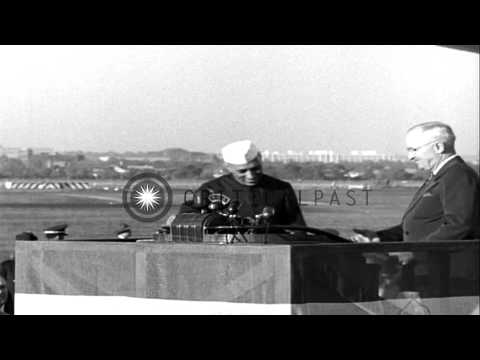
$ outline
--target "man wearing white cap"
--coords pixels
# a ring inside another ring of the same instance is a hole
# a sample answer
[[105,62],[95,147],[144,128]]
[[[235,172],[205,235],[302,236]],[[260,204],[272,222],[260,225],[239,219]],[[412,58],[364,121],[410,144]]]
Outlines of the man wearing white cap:
[[[271,224],[306,226],[305,222],[294,191],[290,184],[263,173],[261,155],[257,147],[249,140],[243,140],[226,145],[221,151],[225,167],[229,173],[204,184],[195,192],[207,191],[221,194],[229,200],[235,200],[239,202],[238,215],[242,217],[253,217],[261,212],[267,205],[275,210],[271,220]],[[191,203],[185,203],[179,212],[196,212],[201,210],[195,208]]]

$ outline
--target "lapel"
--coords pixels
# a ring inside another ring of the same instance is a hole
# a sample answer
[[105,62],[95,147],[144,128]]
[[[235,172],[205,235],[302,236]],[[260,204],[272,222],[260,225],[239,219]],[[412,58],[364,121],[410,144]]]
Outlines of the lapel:
[[412,211],[416,204],[421,200],[423,195],[430,189],[438,184],[438,183],[439,182],[434,179],[430,180],[432,181],[427,181],[417,192],[414,196],[412,200],[406,210],[403,216],[403,220],[407,214],[411,211]]
[[427,180],[418,190],[414,196],[411,202],[407,208],[402,218],[402,223],[403,220],[410,211],[412,211],[416,204],[421,200],[423,195],[429,190],[434,187],[438,184],[441,177],[453,166],[459,163],[463,163],[463,160],[458,156],[445,164],[436,175],[434,175],[430,181]]

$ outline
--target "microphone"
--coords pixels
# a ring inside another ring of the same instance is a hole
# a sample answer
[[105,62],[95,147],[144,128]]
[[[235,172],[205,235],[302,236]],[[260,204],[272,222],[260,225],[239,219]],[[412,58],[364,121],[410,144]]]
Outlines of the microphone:
[[207,209],[209,205],[210,201],[208,197],[213,191],[210,189],[203,189],[203,190],[195,192],[193,199],[193,203],[194,203],[193,207],[200,210]]
[[220,206],[218,202],[212,202],[208,204],[208,209],[211,211],[216,211],[220,210]]
[[274,208],[270,206],[265,206],[267,207],[264,207],[261,213],[255,215],[255,219],[257,226],[262,219],[263,219],[267,224],[274,215],[275,214],[275,210]]
[[237,200],[232,200],[226,210],[229,215],[232,216],[236,216],[238,213],[240,205],[240,202]]
[[275,210],[274,208],[270,206],[265,206],[267,207],[264,207],[261,214],[263,218],[267,221],[274,216],[275,212]]
[[[227,196],[221,193],[214,193],[212,189],[207,189],[210,193],[207,198],[207,209],[209,209],[204,212],[210,211],[211,212],[215,212],[221,215],[227,217],[231,214],[225,212],[226,208],[228,207],[232,200]],[[232,207],[232,211],[235,211],[235,205]]]

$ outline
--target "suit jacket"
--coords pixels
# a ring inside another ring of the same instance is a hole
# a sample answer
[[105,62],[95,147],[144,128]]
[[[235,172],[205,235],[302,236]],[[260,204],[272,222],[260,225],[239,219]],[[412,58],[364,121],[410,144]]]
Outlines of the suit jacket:
[[[243,185],[237,182],[230,173],[203,184],[196,192],[209,189],[216,193],[220,193],[228,197],[232,200],[236,200],[240,201],[239,215],[242,217],[253,217],[262,211],[265,206],[271,206],[275,209],[275,213],[271,220],[271,224],[306,226],[305,221],[292,186],[287,182],[275,178],[265,174],[263,174],[259,184],[252,186]],[[179,213],[194,212],[200,212],[200,210],[192,207],[192,202],[185,202],[180,209]]]
[[455,240],[480,238],[480,185],[478,175],[458,156],[445,164],[433,178],[418,189],[411,202],[404,214],[400,225],[377,232],[381,241],[408,241],[412,242],[421,241]]

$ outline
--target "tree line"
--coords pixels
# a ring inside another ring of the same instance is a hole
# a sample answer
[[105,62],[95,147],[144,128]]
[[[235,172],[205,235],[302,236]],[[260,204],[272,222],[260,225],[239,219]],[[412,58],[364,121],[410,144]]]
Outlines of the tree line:
[[[123,179],[145,171],[154,171],[168,180],[188,179],[201,180],[206,180],[222,174],[222,163],[218,158],[208,162],[202,161],[156,161],[146,164],[140,161],[126,161],[119,158],[112,158],[107,162],[91,160],[80,157],[64,158],[60,161],[47,163],[40,158],[32,157],[27,163],[18,159],[4,157],[0,158],[0,178],[53,179]],[[426,176],[425,172],[416,168],[415,164],[396,161],[367,161],[356,163],[345,162],[335,163],[305,162],[301,163],[295,162],[282,163],[264,161],[264,173],[283,179],[296,181],[303,180],[343,180],[347,179],[360,180],[376,180],[380,181],[397,180],[421,180]],[[471,165],[478,173],[478,166]]]

